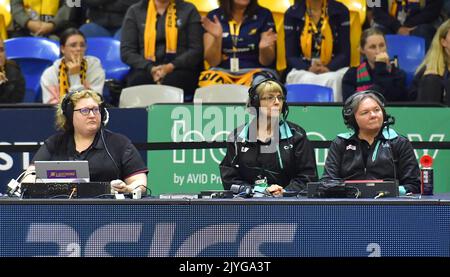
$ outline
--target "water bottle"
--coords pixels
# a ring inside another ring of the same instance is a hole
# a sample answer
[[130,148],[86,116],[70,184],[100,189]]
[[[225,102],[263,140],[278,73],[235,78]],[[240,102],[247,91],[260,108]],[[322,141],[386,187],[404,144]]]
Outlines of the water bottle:
[[432,165],[433,161],[432,157],[428,155],[423,155],[420,160],[420,164],[422,165],[421,172],[421,194],[424,195],[433,195],[433,192],[434,182]]

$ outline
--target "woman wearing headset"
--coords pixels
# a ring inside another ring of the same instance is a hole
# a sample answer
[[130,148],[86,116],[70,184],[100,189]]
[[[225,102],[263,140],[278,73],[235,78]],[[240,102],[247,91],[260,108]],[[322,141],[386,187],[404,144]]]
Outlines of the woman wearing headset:
[[369,90],[353,94],[344,104],[342,114],[345,123],[351,132],[338,135],[331,145],[328,153],[322,178],[323,181],[338,180],[352,180],[395,179],[399,181],[401,195],[407,192],[420,193],[420,171],[411,143],[404,137],[399,135],[388,126],[394,123],[393,117],[386,114],[383,96],[375,91]]
[[96,182],[111,181],[112,188],[121,193],[128,193],[139,187],[144,192],[146,191],[147,179],[146,174],[148,170],[140,155],[129,139],[120,134],[114,133],[102,127],[108,119],[108,113],[104,107],[101,95],[91,90],[82,90],[69,93],[62,100],[58,107],[56,114],[56,126],[58,130],[63,131],[53,135],[46,140],[34,157],[28,171],[34,171],[34,161],[49,160],[59,161],[64,160],[85,160],[89,161],[90,180]]
[[248,105],[250,112],[257,116],[249,123],[234,130],[228,138],[226,155],[220,165],[222,182],[225,189],[230,189],[232,185],[254,185],[265,179],[269,187],[265,190],[273,195],[281,195],[284,190],[301,191],[306,187],[306,182],[317,181],[317,172],[314,152],[303,128],[286,120],[288,109],[285,99],[286,91],[282,84],[273,79],[265,79],[250,88]]

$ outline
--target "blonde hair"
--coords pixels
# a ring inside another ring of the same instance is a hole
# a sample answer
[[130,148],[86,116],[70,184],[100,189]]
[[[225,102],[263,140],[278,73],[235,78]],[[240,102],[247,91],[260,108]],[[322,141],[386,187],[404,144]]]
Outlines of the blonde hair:
[[441,39],[445,39],[450,29],[450,19],[442,23],[438,29],[434,36],[430,47],[422,63],[417,67],[416,73],[423,69],[425,66],[427,71],[436,72],[438,75],[443,76],[448,63],[450,58],[447,54],[444,48],[441,43]]
[[[101,95],[95,91],[87,89],[82,90],[73,92],[69,92],[65,97],[61,99],[56,112],[55,120],[56,130],[69,131],[73,130],[73,124],[72,120],[73,116],[73,110],[77,103],[82,99],[87,98],[91,98],[100,105],[103,103]],[[67,109],[65,110],[66,115],[65,116],[63,109]]]
[[284,93],[283,89],[280,85],[280,84],[274,81],[270,80],[261,84],[256,88],[256,92],[261,99],[261,97],[262,95],[267,92],[279,92],[285,96]]

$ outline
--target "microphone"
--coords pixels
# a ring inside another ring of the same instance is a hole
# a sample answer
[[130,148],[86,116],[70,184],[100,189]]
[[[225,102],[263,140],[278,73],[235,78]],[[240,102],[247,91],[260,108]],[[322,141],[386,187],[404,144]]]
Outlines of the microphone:
[[230,190],[234,193],[232,194],[237,194],[245,198],[249,198],[253,196],[254,192],[254,187],[250,185],[246,185],[232,184]]
[[391,126],[389,125],[394,125],[395,123],[395,117],[394,117],[390,115],[386,115],[386,118],[384,122],[383,123],[383,128],[386,127]]

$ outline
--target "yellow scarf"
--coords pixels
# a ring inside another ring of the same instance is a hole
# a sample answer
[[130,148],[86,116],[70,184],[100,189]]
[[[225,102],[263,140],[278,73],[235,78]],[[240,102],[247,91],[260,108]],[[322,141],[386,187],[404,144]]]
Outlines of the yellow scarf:
[[[59,85],[59,91],[60,99],[62,99],[68,92],[70,87],[68,75],[67,73],[68,69],[65,63],[65,60],[63,59],[60,64],[59,69],[58,77]],[[86,78],[87,66],[87,62],[84,58],[81,63],[80,77],[82,85],[84,86]]]
[[55,16],[59,8],[59,2],[61,1],[49,0],[24,0],[23,3],[25,9],[30,9],[34,11],[40,15],[46,15]]
[[323,65],[327,65],[331,61],[333,50],[333,42],[332,31],[330,26],[329,21],[327,10],[327,0],[323,0],[321,19],[318,21],[322,23],[320,31],[322,38],[321,44],[313,46],[313,35],[320,33],[316,25],[310,16],[308,12],[310,10],[309,6],[308,1],[306,1],[305,24],[300,37],[300,43],[303,55],[308,59],[311,60],[312,56],[312,48],[314,47],[318,50],[320,50],[320,59]]
[[[154,62],[156,59],[155,53],[156,47],[156,29],[157,13],[155,5],[154,0],[149,0],[144,35],[144,54],[146,59]],[[176,24],[176,11],[175,2],[171,1],[167,8],[166,15],[165,25],[166,47],[166,53],[175,54],[177,50],[177,42],[178,30]]]
[[239,75],[235,75],[231,73],[226,72],[217,70],[207,70],[200,73],[199,80],[199,84],[198,82],[199,87],[204,87],[212,85],[225,84],[236,84],[240,85],[251,86],[254,74],[263,71],[259,68],[250,71],[244,74]]

